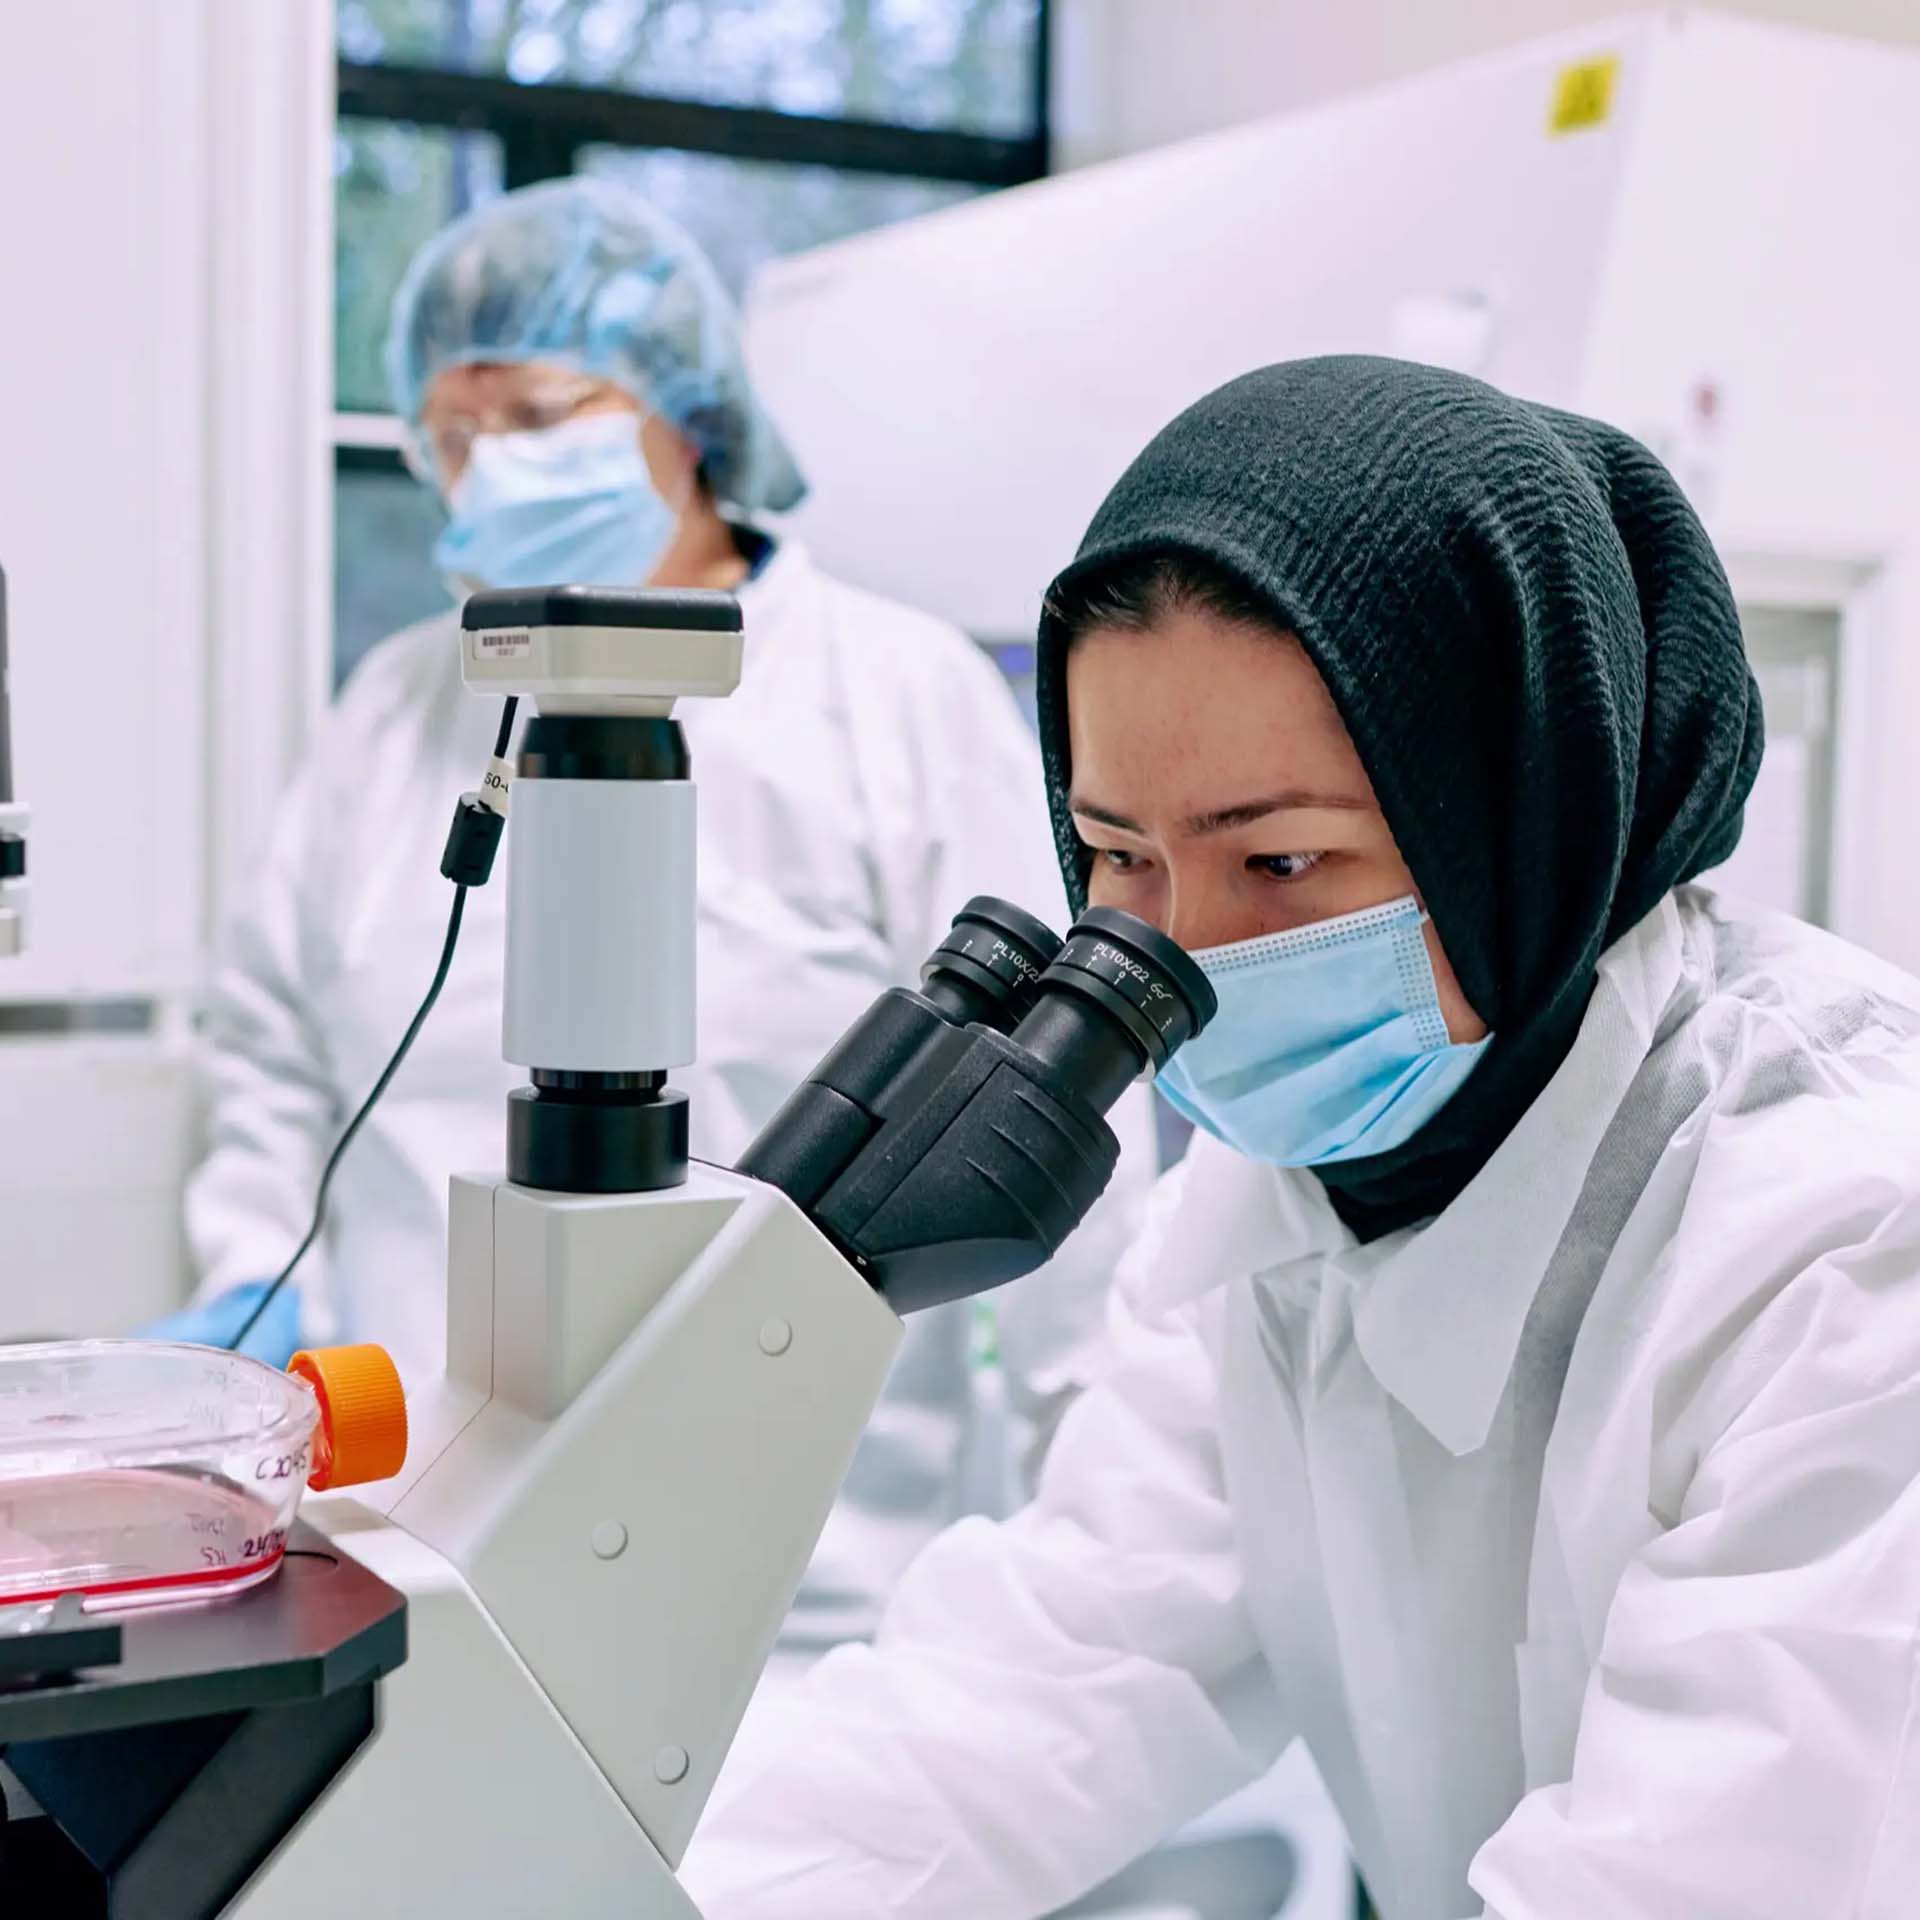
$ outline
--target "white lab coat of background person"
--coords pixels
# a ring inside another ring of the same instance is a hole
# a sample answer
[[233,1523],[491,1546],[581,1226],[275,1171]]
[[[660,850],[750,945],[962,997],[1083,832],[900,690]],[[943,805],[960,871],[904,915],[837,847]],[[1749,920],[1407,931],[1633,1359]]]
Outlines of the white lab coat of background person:
[[[694,1153],[728,1165],[851,1022],[890,984],[910,983],[968,896],[999,892],[1064,931],[1065,900],[1048,833],[1037,749],[996,669],[957,629],[822,576],[799,544],[785,540],[739,592],[746,636],[742,685],[729,699],[679,703],[698,792],[698,1062],[669,1076],[690,1098]],[[435,969],[452,895],[438,867],[456,797],[476,784],[490,754],[500,706],[464,691],[456,615],[400,632],[364,659],[330,715],[276,826],[252,903],[238,923],[204,1023],[211,1148],[189,1187],[186,1217],[206,1296],[277,1271],[305,1231],[323,1158],[401,1036]],[[343,1161],[331,1195],[329,1232],[298,1270],[303,1339],[364,1338],[385,1343],[410,1385],[443,1370],[448,1177],[503,1164],[506,1094],[526,1076],[500,1059],[507,879],[503,867],[471,898],[450,978],[413,1051]],[[979,1404],[969,1369],[970,1303],[912,1316],[901,1356],[803,1588],[782,1649],[800,1654],[870,1630],[893,1580],[923,1542],[959,1511],[959,1470]],[[1062,1257],[997,1301],[1000,1356],[1016,1407],[1042,1435],[1085,1376],[1103,1328],[1104,1295],[1153,1166],[1145,1092],[1114,1111],[1124,1150],[1114,1183]]]
[[1118,1281],[1113,1367],[1065,1417],[1034,1505],[1003,1526],[964,1521],[910,1570],[873,1646],[830,1655],[724,1778],[685,1875],[708,1920],[1019,1920],[1054,1908],[1304,1737],[1340,1807],[1385,1920],[1900,1920],[1920,1912],[1920,984],[1796,923],[1681,888],[1611,949],[1570,1057],[1465,1193],[1431,1224],[1356,1245],[1311,1176],[1255,1164],[1204,1138],[1157,1189],[1143,1240]]

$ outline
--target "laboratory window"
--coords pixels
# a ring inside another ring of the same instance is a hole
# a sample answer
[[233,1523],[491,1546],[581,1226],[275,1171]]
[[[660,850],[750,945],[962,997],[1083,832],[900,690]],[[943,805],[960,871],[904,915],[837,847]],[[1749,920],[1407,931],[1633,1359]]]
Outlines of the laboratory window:
[[1047,171],[1046,0],[817,0],[777,8],[751,0],[341,0],[336,13],[340,68],[336,179],[335,685],[381,637],[448,604],[429,552],[442,520],[437,504],[404,468],[398,424],[390,418],[381,355],[392,296],[412,252],[449,219],[511,188],[580,171],[628,181],[695,234],[736,296],[760,261],[960,203]]

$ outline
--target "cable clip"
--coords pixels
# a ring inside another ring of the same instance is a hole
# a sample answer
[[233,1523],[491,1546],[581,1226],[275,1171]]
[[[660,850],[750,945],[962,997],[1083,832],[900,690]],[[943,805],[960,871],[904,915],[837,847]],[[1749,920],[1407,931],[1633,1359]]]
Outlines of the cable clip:
[[443,876],[461,887],[482,887],[489,879],[506,824],[504,814],[489,807],[483,794],[463,793],[454,815],[440,867]]

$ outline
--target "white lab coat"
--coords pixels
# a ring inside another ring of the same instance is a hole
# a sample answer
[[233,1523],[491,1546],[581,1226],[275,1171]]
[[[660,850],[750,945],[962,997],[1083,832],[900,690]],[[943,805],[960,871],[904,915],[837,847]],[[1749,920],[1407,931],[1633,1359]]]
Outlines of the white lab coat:
[[[729,700],[680,703],[699,793],[698,1063],[671,1076],[689,1094],[695,1153],[729,1163],[855,1017],[889,984],[912,982],[958,906],[974,892],[1003,893],[1063,929],[1066,907],[1049,836],[1036,746],[992,665],[956,629],[826,578],[790,540],[741,589],[746,647],[742,686]],[[189,1233],[207,1293],[276,1272],[304,1230],[324,1154],[390,1054],[432,976],[452,896],[438,866],[456,796],[477,784],[491,750],[499,704],[465,692],[451,614],[397,635],[365,659],[340,697],[284,809],[206,1016],[211,1146],[186,1198]],[[328,1235],[299,1271],[304,1339],[379,1339],[414,1383],[442,1368],[448,1175],[502,1164],[506,1093],[526,1075],[500,1061],[506,886],[504,862],[489,886],[470,896],[458,953],[440,1004],[336,1176]],[[893,1579],[925,1539],[956,1514],[956,1464],[970,1436],[969,1308],[916,1315],[882,1408],[811,1571],[788,1641],[804,1651],[871,1628]],[[1105,1289],[1152,1170],[1144,1094],[1120,1111],[1124,1168],[1068,1254],[1003,1301],[999,1345],[1020,1409],[1043,1427],[1084,1376],[1103,1327]]]
[[1920,984],[1804,927],[1683,889],[1613,948],[1569,1060],[1467,1192],[1428,1226],[1358,1247],[1309,1177],[1262,1168],[1204,1140],[1160,1186],[1141,1248],[1117,1288],[1115,1367],[1065,1418],[1033,1506],[1004,1526],[964,1521],[909,1571],[873,1647],[830,1655],[725,1778],[686,1875],[709,1920],[1014,1920],[1056,1907],[1304,1737],[1340,1807],[1385,1920],[1913,1920],[1920,1900]]

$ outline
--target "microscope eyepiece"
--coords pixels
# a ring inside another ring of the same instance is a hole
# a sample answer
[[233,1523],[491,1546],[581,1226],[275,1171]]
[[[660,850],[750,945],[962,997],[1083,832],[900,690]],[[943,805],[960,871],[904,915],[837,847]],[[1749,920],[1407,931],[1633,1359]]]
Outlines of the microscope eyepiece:
[[1130,1083],[1157,1069],[1215,1015],[1218,1001],[1198,965],[1170,939],[1130,914],[1102,907],[1085,914],[1062,944],[1038,921],[996,899],[971,900],[924,968],[922,992],[891,988],[853,1025],[737,1163],[741,1171],[781,1189],[814,1220],[902,1313],[960,1298],[1032,1271],[1058,1248],[1105,1189],[1120,1147],[1103,1117]]
[[1031,1007],[1044,971],[1061,951],[1061,940],[1039,920],[1015,906],[991,896],[976,896],[959,912],[948,934],[920,970],[924,995],[959,1026],[977,1021],[1007,1033]]
[[1197,963],[1171,939],[1135,916],[1113,908],[1094,907],[1081,917],[1038,984],[1034,1007],[1014,1030],[1011,1038],[1051,1070],[1058,1080],[1103,1113],[1126,1085],[1146,1070],[1157,1072],[1175,1051],[1213,1018],[1217,997]]

